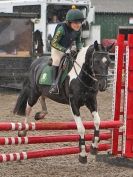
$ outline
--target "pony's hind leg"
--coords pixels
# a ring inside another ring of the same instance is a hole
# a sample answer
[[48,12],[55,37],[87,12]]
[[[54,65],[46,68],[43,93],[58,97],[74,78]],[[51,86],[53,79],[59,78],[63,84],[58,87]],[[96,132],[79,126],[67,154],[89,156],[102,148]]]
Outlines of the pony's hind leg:
[[85,133],[85,129],[81,119],[79,110],[78,105],[77,107],[73,99],[73,98],[70,98],[70,107],[75,121],[77,126],[78,132],[80,136],[79,143],[80,152],[79,157],[79,162],[84,163],[82,164],[87,163],[87,156],[85,146],[85,137],[84,139]]
[[[26,112],[25,110],[26,114],[24,119],[23,122],[25,124],[29,121],[27,120],[30,115],[30,114],[32,110],[32,108],[28,103],[27,101]],[[24,131],[18,131],[18,136],[21,137],[25,137],[27,133],[27,130],[22,130]]]
[[42,110],[41,112],[37,112],[34,117],[35,121],[36,120],[45,119],[43,118],[47,115],[45,114],[48,114],[47,108],[45,100],[45,97],[41,96],[40,99],[39,99],[41,104]]
[[[26,113],[25,117],[23,121],[23,123],[26,123],[24,124],[28,123],[28,119],[32,110],[32,108],[36,103],[40,95],[32,90],[29,95],[27,102],[26,109],[25,113]],[[28,130],[22,130],[24,131],[19,131],[18,134],[19,137],[23,137],[26,136]]]

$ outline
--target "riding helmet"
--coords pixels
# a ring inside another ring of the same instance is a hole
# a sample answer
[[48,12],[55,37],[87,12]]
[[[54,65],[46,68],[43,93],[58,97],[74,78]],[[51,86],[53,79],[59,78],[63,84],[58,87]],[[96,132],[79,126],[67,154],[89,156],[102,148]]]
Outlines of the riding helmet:
[[82,12],[78,9],[72,9],[68,11],[66,15],[66,21],[69,22],[83,22],[84,20],[84,16]]

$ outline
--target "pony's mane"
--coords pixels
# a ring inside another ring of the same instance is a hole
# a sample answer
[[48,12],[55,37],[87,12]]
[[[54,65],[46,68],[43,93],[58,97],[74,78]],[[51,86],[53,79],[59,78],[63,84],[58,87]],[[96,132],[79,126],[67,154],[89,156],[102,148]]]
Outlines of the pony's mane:
[[[72,69],[69,73],[70,76],[75,76],[75,79],[77,75],[76,76],[75,70],[76,68],[77,73],[78,75],[79,74],[84,63],[85,63],[86,55],[87,52],[90,47],[88,45],[87,47],[83,47],[80,51],[77,56],[76,61],[78,64],[78,65],[74,63],[74,67]],[[80,64],[80,68],[79,66]]]
[[88,50],[90,47],[91,46],[85,46],[87,47],[83,47],[78,54],[76,60],[78,63],[82,65],[85,61],[86,54]]
[[83,64],[86,60],[86,55],[88,59],[88,56],[90,58],[92,54],[92,53],[94,50],[94,45],[90,45],[92,46],[87,46],[82,48],[78,54],[76,60],[82,67]]
[[[92,57],[92,53],[93,53],[95,49],[94,50],[94,45],[90,45],[92,46],[87,46],[82,48],[78,54],[76,60],[76,61],[78,64],[78,66],[75,62],[74,65],[74,67],[72,69],[69,73],[70,76],[75,75],[75,79],[76,78],[75,71],[76,68],[77,74],[79,74],[81,70],[81,69],[86,61],[87,63],[88,61],[88,65],[91,61]],[[99,51],[103,50],[101,46],[101,44],[99,44],[98,47],[99,47]],[[80,68],[79,66],[80,64]]]

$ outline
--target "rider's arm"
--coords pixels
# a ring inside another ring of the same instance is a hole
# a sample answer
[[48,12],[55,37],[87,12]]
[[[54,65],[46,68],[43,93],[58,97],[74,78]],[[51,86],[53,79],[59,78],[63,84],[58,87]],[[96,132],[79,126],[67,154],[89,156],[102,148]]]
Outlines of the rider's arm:
[[64,52],[65,54],[66,48],[60,45],[59,43],[61,39],[64,34],[64,30],[62,26],[60,26],[54,36],[51,42],[51,46],[60,51]]
[[77,50],[80,50],[83,46],[83,44],[81,40],[81,33],[80,31],[76,39],[76,46]]

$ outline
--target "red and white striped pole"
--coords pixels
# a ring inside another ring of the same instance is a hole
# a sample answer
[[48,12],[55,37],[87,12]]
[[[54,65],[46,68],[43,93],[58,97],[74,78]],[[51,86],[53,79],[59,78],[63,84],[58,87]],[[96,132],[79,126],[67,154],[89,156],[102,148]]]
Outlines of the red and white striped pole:
[[[65,142],[74,142],[79,141],[80,137],[79,135],[55,135],[57,136],[53,135],[55,136],[38,136],[22,137],[0,137],[0,145],[8,145],[27,144],[31,144],[48,143]],[[112,136],[111,133],[103,133],[101,134],[100,135],[100,140],[106,140],[111,139]],[[86,141],[90,141],[92,140],[94,135],[92,134],[87,134],[89,135],[85,135],[85,139]]]
[[[39,122],[23,123],[15,123],[1,122],[0,125],[0,131],[7,131],[11,130],[14,131],[19,130],[17,131],[26,130],[73,130],[77,129],[77,127],[75,123],[76,122]],[[122,126],[122,122],[118,121],[101,121],[100,126],[101,129],[116,128],[120,128],[118,127]],[[94,122],[92,121],[86,122],[88,121],[84,122],[83,123],[85,127],[85,129],[93,129],[94,127]]]
[[[80,148],[78,147],[66,147],[68,148],[63,148],[47,150],[43,150],[33,151],[17,153],[4,154],[0,154],[0,162],[15,161],[28,159],[39,158],[53,156],[65,155],[74,154],[80,153]],[[106,151],[110,149],[110,145],[106,144],[100,144],[98,148],[99,151]],[[88,151],[89,153],[90,148],[88,145],[86,148],[87,153]]]

